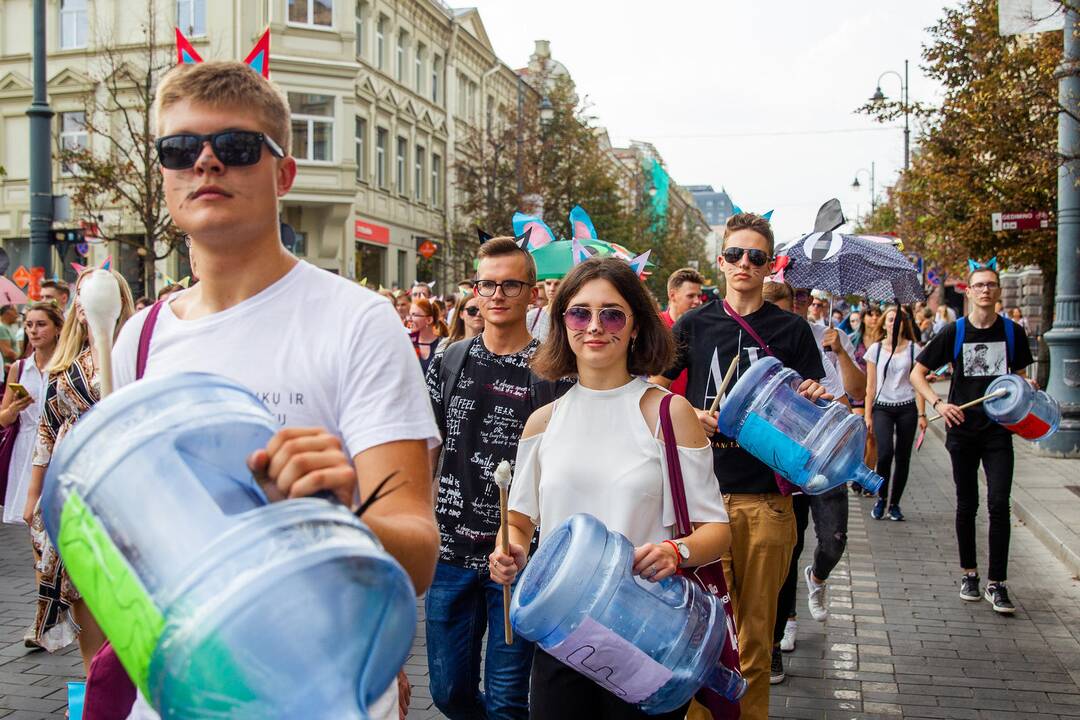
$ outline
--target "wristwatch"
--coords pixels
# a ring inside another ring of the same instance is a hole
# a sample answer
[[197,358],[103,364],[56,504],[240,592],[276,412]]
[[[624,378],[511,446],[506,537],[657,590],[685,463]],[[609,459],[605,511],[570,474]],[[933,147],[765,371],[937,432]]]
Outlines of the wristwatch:
[[685,563],[690,557],[690,549],[685,543],[678,539],[672,541],[681,559],[680,564]]

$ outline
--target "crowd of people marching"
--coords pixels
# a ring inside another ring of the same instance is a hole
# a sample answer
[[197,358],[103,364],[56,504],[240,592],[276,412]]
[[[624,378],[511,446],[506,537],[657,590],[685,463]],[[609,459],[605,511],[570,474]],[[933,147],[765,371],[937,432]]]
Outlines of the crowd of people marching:
[[[263,394],[272,391],[303,401],[271,409],[285,426],[268,446],[247,459],[253,473],[292,498],[328,489],[347,505],[370,494],[378,481],[396,471],[403,487],[372,507],[364,519],[409,575],[425,603],[430,687],[435,704],[448,718],[639,718],[643,713],[521,638],[504,643],[503,586],[513,585],[538,546],[568,516],[587,511],[634,543],[634,573],[654,583],[691,567],[721,561],[731,594],[740,665],[750,687],[741,702],[742,718],[767,718],[770,683],[784,681],[782,654],[797,644],[797,586],[806,585],[809,615],[819,623],[829,616],[828,581],[844,553],[851,497],[867,493],[856,485],[816,495],[792,494],[769,468],[718,431],[714,401],[722,370],[735,360],[738,378],[760,357],[772,355],[805,378],[798,392],[813,400],[835,400],[862,414],[877,446],[868,459],[885,480],[869,512],[872,519],[902,521],[912,450],[932,411],[944,416],[957,493],[958,584],[963,601],[988,600],[997,613],[1013,612],[1007,589],[1009,491],[1013,467],[1011,436],[976,408],[960,410],[999,374],[1021,373],[1032,362],[1022,319],[999,316],[1000,283],[996,265],[974,263],[968,278],[967,313],[958,320],[951,309],[858,303],[854,308],[813,288],[794,288],[771,275],[776,246],[768,219],[748,212],[729,217],[718,263],[724,282],[723,297],[705,301],[702,276],[689,267],[672,271],[660,303],[624,259],[586,258],[561,278],[538,281],[535,262],[518,237],[495,237],[481,244],[475,274],[440,299],[431,284],[375,293],[297,259],[281,246],[276,202],[294,180],[287,107],[268,83],[241,63],[202,63],[171,71],[157,92],[158,146],[170,214],[199,257],[198,282],[137,306],[120,275],[121,309],[112,361],[116,385],[192,370],[219,373]],[[27,558],[39,575],[38,613],[25,642],[52,652],[78,641],[89,680],[85,718],[157,717],[134,688],[115,681],[116,660],[41,526],[39,498],[53,449],[100,396],[100,365],[78,297],[81,274],[72,298],[63,282],[44,283],[41,302],[0,310],[0,346],[7,374],[0,424],[12,429],[3,520],[29,525]],[[661,429],[669,416],[693,531],[676,534]],[[980,463],[989,481],[990,549],[987,586],[981,587],[974,541]],[[499,493],[491,475],[503,459],[516,465],[509,503],[509,552],[501,551]],[[405,717],[410,692],[404,674],[374,709],[372,717]],[[811,518],[817,542],[812,560],[800,558]],[[696,704],[660,717],[708,717]],[[947,398],[934,389],[945,375],[951,381]]]

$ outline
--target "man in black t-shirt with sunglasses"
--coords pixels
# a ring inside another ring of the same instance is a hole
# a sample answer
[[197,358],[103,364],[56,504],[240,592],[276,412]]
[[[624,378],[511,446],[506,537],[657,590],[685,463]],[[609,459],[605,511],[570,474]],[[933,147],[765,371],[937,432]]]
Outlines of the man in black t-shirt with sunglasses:
[[[681,316],[672,328],[679,350],[674,367],[651,380],[667,388],[684,369],[689,373],[686,396],[696,408],[710,408],[723,376],[733,357],[739,357],[737,378],[755,361],[770,353],[806,379],[798,390],[810,399],[829,397],[818,382],[825,374],[814,337],[805,320],[764,301],[762,291],[774,249],[773,233],[767,219],[751,213],[739,213],[728,219],[720,265],[727,282],[725,302],[710,302]],[[790,496],[780,494],[774,472],[740,447],[735,440],[717,433],[717,414],[699,409],[698,414],[707,435],[712,438],[715,471],[730,517],[732,548],[722,559],[733,601],[738,636],[741,668],[751,687],[740,703],[743,720],[765,720],[768,716],[770,663],[778,592],[785,579],[795,541],[796,525]],[[755,333],[747,332],[733,315],[737,314]]]

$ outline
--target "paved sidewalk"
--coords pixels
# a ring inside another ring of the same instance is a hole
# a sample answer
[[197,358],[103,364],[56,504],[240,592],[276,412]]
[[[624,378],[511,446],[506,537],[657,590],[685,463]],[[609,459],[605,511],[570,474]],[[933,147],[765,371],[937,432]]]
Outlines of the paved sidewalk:
[[[1019,611],[1012,619],[995,615],[987,603],[963,603],[958,596],[957,560],[953,526],[954,499],[948,457],[938,436],[930,432],[921,453],[916,454],[903,504],[907,523],[870,520],[871,500],[852,497],[848,552],[830,580],[832,616],[823,624],[810,620],[800,588],[800,630],[797,651],[785,656],[789,680],[772,691],[773,718],[999,718],[1040,720],[1080,717],[1080,581],[1020,520],[1014,521],[1009,584]],[[73,650],[54,656],[23,649],[20,635],[31,621],[33,592],[28,543],[22,529],[0,525],[0,719],[63,718],[64,682],[82,674],[78,654]],[[1051,491],[1059,479],[1080,482],[1077,462],[1031,457],[1018,440],[1017,488],[1025,492],[1035,481]],[[413,685],[412,720],[442,717],[432,705],[427,680],[426,647],[422,622],[406,668]],[[1055,511],[1062,514],[1080,512],[1080,496],[1067,505],[1065,495]],[[980,522],[980,558],[986,558],[985,521]],[[812,528],[806,542],[813,544]]]

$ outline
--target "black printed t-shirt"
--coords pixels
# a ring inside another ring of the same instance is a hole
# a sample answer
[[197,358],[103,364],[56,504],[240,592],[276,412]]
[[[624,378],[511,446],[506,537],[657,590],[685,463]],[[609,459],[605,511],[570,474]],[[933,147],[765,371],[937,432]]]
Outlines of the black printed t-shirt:
[[[676,364],[663,374],[669,379],[675,379],[684,369],[688,371],[687,399],[698,409],[709,408],[733,356],[740,357],[735,383],[754,361],[768,355],[748,333],[724,310],[721,302],[712,301],[681,316],[673,328],[677,346]],[[805,378],[820,381],[825,375],[820,353],[810,327],[804,319],[766,302],[762,307],[744,318],[783,364]],[[715,473],[723,493],[767,493],[778,492],[774,471],[741,448],[735,440],[719,433],[712,438]]]
[[435,512],[440,532],[440,561],[477,570],[485,569],[500,526],[499,491],[492,478],[495,469],[503,459],[514,464],[518,444],[531,410],[529,361],[540,344],[535,340],[519,352],[507,355],[495,355],[486,348],[481,335],[473,340],[464,366],[450,398],[444,403],[440,376],[443,354],[433,356],[426,377],[435,416],[444,439]]
[[[993,324],[987,329],[976,328],[969,319],[965,321],[964,341],[959,356],[954,361],[954,351],[957,329],[957,322],[948,323],[916,358],[919,363],[933,371],[947,364],[955,363],[948,398],[949,403],[960,405],[984,395],[990,383],[998,376],[1025,369],[1033,360],[1026,335],[1022,327],[1014,323],[1014,344],[1012,361],[1008,359],[1004,319],[998,315]],[[960,425],[947,429],[947,435],[958,437],[971,437],[986,433],[1010,435],[1007,429],[989,419],[980,405],[963,410],[965,419]]]

